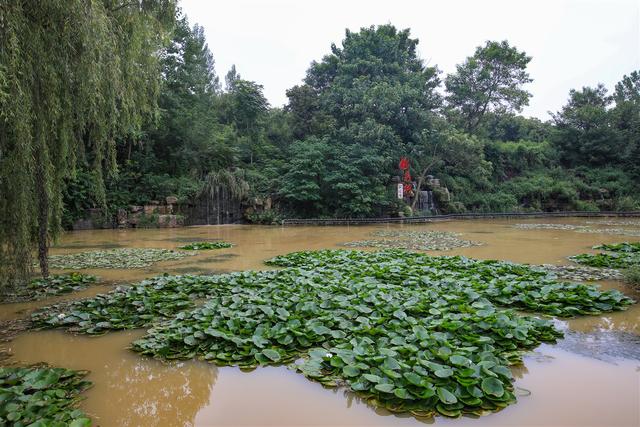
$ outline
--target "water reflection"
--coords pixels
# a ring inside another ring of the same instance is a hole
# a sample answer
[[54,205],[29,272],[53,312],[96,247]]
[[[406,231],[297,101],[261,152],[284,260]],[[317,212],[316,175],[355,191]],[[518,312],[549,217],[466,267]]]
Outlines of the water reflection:
[[214,366],[193,361],[186,362],[164,363],[151,359],[141,357],[126,348],[129,343],[140,336],[140,332],[116,333],[94,338],[75,336],[54,331],[25,334],[10,344],[15,360],[24,364],[42,362],[74,369],[86,369],[91,371],[89,378],[95,386],[86,393],[88,398],[81,407],[94,418],[96,426],[192,426],[197,413],[209,402],[211,391],[218,376],[218,370]]

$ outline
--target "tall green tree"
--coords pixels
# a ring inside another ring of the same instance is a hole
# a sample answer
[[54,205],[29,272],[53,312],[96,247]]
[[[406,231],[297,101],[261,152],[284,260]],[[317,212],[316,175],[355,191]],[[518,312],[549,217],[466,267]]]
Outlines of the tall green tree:
[[325,160],[325,186],[333,190],[323,194],[323,200],[315,206],[323,206],[327,213],[342,216],[365,216],[377,214],[387,200],[385,188],[395,170],[399,158],[407,153],[412,145],[419,141],[421,133],[430,126],[441,100],[436,90],[439,84],[438,71],[435,67],[427,67],[416,53],[418,39],[411,39],[409,30],[397,30],[392,24],[363,28],[358,32],[347,31],[341,46],[331,45],[331,52],[320,61],[311,64],[303,85],[288,90],[289,104],[286,109],[291,113],[294,132],[301,138],[316,137],[325,138],[331,148],[330,155]]
[[172,0],[129,2],[121,0],[55,0],[43,2],[18,0],[0,3],[0,266],[0,283],[13,284],[30,273],[33,248],[37,246],[42,276],[48,276],[48,243],[60,230],[64,180],[73,172],[78,161],[88,162],[91,166],[99,198],[104,199],[103,170],[114,171],[116,140],[130,135],[155,113],[160,77],[157,54],[164,40],[166,30],[173,22],[176,7]]
[[636,179],[640,179],[640,71],[635,71],[627,75],[623,76],[622,80],[616,84],[613,96],[615,106],[611,112],[613,123],[621,140],[621,144],[626,150],[624,162],[626,165],[626,169],[630,171]]
[[153,128],[148,132],[147,143],[147,155],[155,156],[159,160],[148,173],[167,173],[173,176],[188,175],[196,179],[201,179],[212,171],[227,167],[234,162],[237,154],[231,142],[236,138],[234,130],[221,124],[216,115],[219,108],[220,83],[215,71],[213,56],[207,45],[203,28],[197,25],[191,27],[186,17],[182,16],[177,21],[171,42],[162,53],[162,85],[159,103],[161,113],[158,126]]
[[558,112],[552,116],[556,127],[552,139],[559,152],[564,165],[571,167],[582,165],[592,166],[605,166],[619,163],[624,152],[623,141],[619,138],[611,124],[611,116],[609,110],[612,100],[603,84],[593,87],[584,87],[580,90],[570,90],[568,103]]
[[522,107],[527,105],[531,94],[522,87],[532,81],[526,69],[531,59],[525,52],[519,51],[505,40],[500,42],[492,41],[487,41],[484,46],[477,47],[475,53],[456,67],[456,72],[447,76],[445,82],[447,93],[446,99],[448,105],[466,132],[474,133],[483,120],[486,114],[490,112],[497,112],[501,113],[517,111],[521,111]]

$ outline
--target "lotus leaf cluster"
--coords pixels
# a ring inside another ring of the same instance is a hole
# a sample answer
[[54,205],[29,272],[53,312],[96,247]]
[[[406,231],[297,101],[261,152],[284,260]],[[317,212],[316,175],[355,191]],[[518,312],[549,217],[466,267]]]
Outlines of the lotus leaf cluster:
[[640,265],[640,242],[632,243],[625,242],[617,244],[606,244],[594,246],[594,249],[598,249],[607,252],[602,252],[595,254],[581,254],[569,257],[569,259],[583,265],[594,267],[605,268],[627,269]]
[[195,242],[179,247],[179,249],[186,250],[210,250],[217,249],[230,248],[233,246],[231,243],[219,241],[213,242]]
[[[72,327],[88,333],[100,333],[110,329],[151,325],[145,337],[133,343],[132,350],[166,360],[200,358],[222,365],[234,365],[249,369],[261,365],[290,363],[306,377],[327,385],[344,385],[376,404],[395,411],[408,411],[418,415],[441,414],[451,416],[497,410],[515,402],[510,365],[521,361],[522,352],[534,348],[542,342],[553,342],[562,335],[551,321],[517,314],[512,309],[568,316],[624,309],[633,302],[616,290],[600,291],[595,286],[557,282],[545,272],[506,262],[473,260],[462,257],[436,257],[397,250],[374,252],[336,250],[295,253],[271,259],[267,264],[284,267],[280,270],[242,272],[216,276],[180,276],[159,278],[72,305],[71,310],[60,314],[53,307],[33,316],[38,327]],[[202,305],[193,307],[193,298],[207,297]]]
[[59,255],[53,255],[49,257],[49,264],[51,268],[60,269],[95,269],[99,268],[112,269],[119,269],[142,268],[148,267],[157,262],[181,259],[192,254],[184,252],[166,249],[152,248],[123,248],[119,249],[105,250]]
[[[634,236],[640,236],[640,230],[627,229],[621,228],[593,228],[590,226],[566,224],[544,223],[524,223],[522,224],[515,224],[513,227],[521,229],[535,229],[558,230],[562,230],[575,231],[580,233],[603,234]],[[594,221],[589,224],[596,224]],[[626,225],[636,225],[631,223]],[[603,225],[607,225],[606,223],[602,223]],[[619,224],[624,225],[626,224]]]
[[544,269],[546,271],[553,274],[562,279],[578,281],[618,280],[622,279],[623,275],[621,271],[616,269],[591,267],[587,266],[565,265],[559,265],[543,264],[539,266],[532,266],[532,267]]
[[39,427],[43,426],[60,427],[85,427],[91,425],[91,421],[77,406],[81,399],[80,393],[90,387],[92,383],[83,379],[87,373],[86,371],[74,371],[61,368],[41,367],[6,367],[0,369],[0,425],[19,427],[28,426]]
[[41,278],[32,280],[24,286],[20,286],[8,293],[2,296],[3,302],[33,301],[72,292],[83,289],[92,284],[96,283],[97,279],[95,276],[88,275],[76,272],[60,275],[53,275],[46,279]]
[[584,226],[567,224],[545,223],[522,223],[520,224],[516,224],[512,227],[522,229],[536,229],[559,230],[584,230],[589,228],[588,226]]
[[381,238],[349,242],[342,244],[348,247],[366,247],[382,249],[432,250],[437,251],[451,250],[455,248],[477,246],[482,244],[477,242],[460,239],[460,234],[458,233],[439,231],[413,231],[391,230],[380,230],[371,234],[375,237]]
[[106,294],[99,294],[89,299],[49,306],[32,313],[32,322],[35,327],[41,328],[64,327],[76,332],[98,335],[113,330],[133,329],[147,326],[156,321],[173,317],[181,311],[194,307],[194,300],[205,297],[208,293],[215,292],[218,276],[162,276],[146,280],[132,286],[120,286]]

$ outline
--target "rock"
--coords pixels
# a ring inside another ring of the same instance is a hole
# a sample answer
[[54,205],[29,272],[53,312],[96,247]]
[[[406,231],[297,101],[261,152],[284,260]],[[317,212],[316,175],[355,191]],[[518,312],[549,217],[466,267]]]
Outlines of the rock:
[[143,206],[131,205],[129,207],[129,211],[132,213],[138,213],[143,211]]
[[128,215],[126,210],[124,209],[118,209],[117,214],[117,224],[119,228],[126,228],[128,225]]
[[174,215],[158,215],[158,227],[163,228],[174,228],[183,226],[184,222],[184,218],[182,216]]
[[178,202],[178,198],[175,196],[167,196],[166,199],[166,204],[168,205],[172,205],[177,203]]
[[158,208],[158,206],[156,205],[145,205],[143,209],[145,215],[151,215],[157,212]]

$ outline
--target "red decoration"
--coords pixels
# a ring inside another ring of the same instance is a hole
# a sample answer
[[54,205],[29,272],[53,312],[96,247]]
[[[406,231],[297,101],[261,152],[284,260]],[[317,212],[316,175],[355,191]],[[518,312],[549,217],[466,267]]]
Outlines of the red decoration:
[[410,167],[410,162],[406,157],[402,157],[399,163],[399,167],[403,172],[403,186],[404,194],[408,196],[413,196],[413,188],[411,176],[409,171]]

